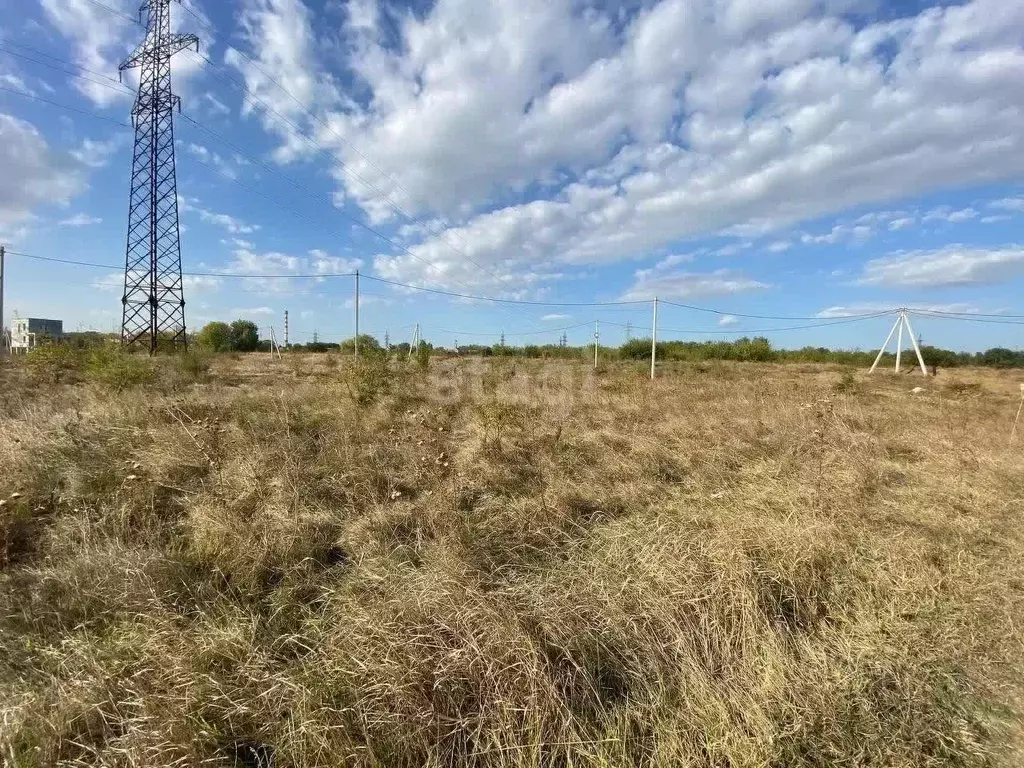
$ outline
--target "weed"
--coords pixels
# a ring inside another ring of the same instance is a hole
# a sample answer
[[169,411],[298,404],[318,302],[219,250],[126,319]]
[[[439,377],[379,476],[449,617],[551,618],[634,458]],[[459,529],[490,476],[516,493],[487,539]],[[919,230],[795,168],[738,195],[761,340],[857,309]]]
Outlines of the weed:
[[855,394],[859,389],[858,382],[851,371],[844,371],[840,376],[838,380],[833,386],[833,390],[840,394]]

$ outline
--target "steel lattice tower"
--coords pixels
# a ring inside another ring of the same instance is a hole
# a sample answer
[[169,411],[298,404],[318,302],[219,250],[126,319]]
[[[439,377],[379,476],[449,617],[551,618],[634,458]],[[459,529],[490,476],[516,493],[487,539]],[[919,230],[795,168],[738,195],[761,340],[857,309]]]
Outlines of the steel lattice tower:
[[152,354],[161,346],[187,345],[180,245],[173,119],[175,106],[180,110],[180,99],[171,92],[171,59],[173,54],[199,44],[198,38],[191,34],[171,34],[170,0],[147,0],[139,11],[148,15],[144,42],[118,67],[120,72],[138,67],[141,71],[139,90],[132,112],[132,120],[135,131],[123,299],[122,344],[127,345],[146,344]]

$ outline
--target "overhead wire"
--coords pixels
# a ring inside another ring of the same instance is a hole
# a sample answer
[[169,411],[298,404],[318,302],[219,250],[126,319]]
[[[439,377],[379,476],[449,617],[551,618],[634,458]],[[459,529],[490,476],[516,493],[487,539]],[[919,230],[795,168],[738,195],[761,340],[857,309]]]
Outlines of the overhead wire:
[[[820,320],[825,318],[808,316],[792,316],[748,314],[732,311],[720,310],[681,303],[663,299],[659,299],[659,303],[680,308],[724,316],[731,316],[749,319],[774,320],[789,320],[793,321],[808,320]],[[845,315],[850,318],[863,318],[874,317],[878,313],[863,313],[857,314]],[[894,308],[883,313],[887,314],[898,310]]]
[[568,326],[533,331],[513,332],[479,332],[445,329],[421,325],[421,329],[430,330],[436,333],[447,334],[458,336],[480,336],[487,337],[522,336],[541,335],[549,333],[555,333],[568,331],[583,327],[591,326],[593,322],[586,322]]
[[[918,310],[910,313],[932,318],[959,321],[964,321],[989,324],[1002,325],[1024,325],[1024,320],[1012,319],[997,319],[993,316],[975,317],[960,314],[956,315]],[[1009,317],[1018,317],[1016,316],[1006,316]]]
[[141,21],[139,19],[132,17],[97,0],[87,0],[85,1],[112,14],[130,22],[141,25]]
[[2,86],[0,86],[0,92],[4,92],[43,103],[88,117],[110,123],[125,128],[132,129],[131,125],[122,121],[92,112],[67,105],[36,95],[13,89]]
[[[802,325],[777,328],[745,329],[718,329],[714,330],[673,328],[658,326],[658,333],[698,334],[703,335],[745,335],[761,333],[768,333],[818,328],[851,323],[893,315],[896,310],[873,314]],[[602,321],[607,325],[611,325],[625,328],[625,324]]]
[[6,40],[0,40],[0,52],[38,65],[50,68],[63,73],[126,95],[132,95],[132,89],[122,85],[117,81],[81,67],[83,71],[100,77],[110,82],[102,82],[54,64],[36,59],[25,54],[10,50],[6,46],[11,45],[28,50],[37,55],[52,59],[61,63],[70,63],[58,58],[25,46]]

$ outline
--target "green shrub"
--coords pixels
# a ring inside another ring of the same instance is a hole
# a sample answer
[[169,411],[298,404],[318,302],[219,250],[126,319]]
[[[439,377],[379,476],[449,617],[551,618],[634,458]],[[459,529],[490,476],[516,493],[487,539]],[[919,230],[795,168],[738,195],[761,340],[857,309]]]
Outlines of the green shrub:
[[424,372],[428,370],[431,351],[430,346],[425,342],[421,341],[416,349],[415,356],[415,362],[419,369]]
[[851,371],[843,372],[833,388],[837,393],[846,394],[854,394],[858,389],[858,384]]
[[151,358],[129,352],[119,346],[107,345],[94,348],[89,351],[86,366],[86,373],[89,380],[102,388],[119,392],[151,382],[156,377],[156,368]]
[[391,392],[394,380],[394,375],[383,357],[355,359],[345,370],[345,382],[350,397],[360,405],[370,405]]
[[83,356],[80,350],[67,345],[43,345],[35,348],[28,352],[25,361],[32,380],[37,383],[49,383],[54,384],[68,382],[73,382],[79,379],[83,361]]
[[193,348],[183,353],[176,358],[179,370],[186,375],[194,379],[198,379],[209,371],[210,365],[209,354],[198,349]]

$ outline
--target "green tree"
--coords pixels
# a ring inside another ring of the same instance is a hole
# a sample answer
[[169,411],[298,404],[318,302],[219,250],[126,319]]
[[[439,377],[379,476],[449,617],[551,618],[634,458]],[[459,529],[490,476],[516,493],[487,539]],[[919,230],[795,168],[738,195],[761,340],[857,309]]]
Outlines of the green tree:
[[230,327],[230,343],[233,350],[241,352],[246,352],[255,351],[259,345],[259,336],[257,326],[251,321],[239,319],[233,322]]
[[[377,356],[383,354],[383,348],[379,342],[374,336],[367,334],[359,334],[359,350],[361,355],[372,356]],[[341,342],[340,347],[341,353],[347,355],[354,354],[354,339],[350,338]]]
[[200,346],[215,352],[229,351],[232,347],[232,328],[227,323],[221,322],[210,322],[201,329],[196,338],[196,342]]

